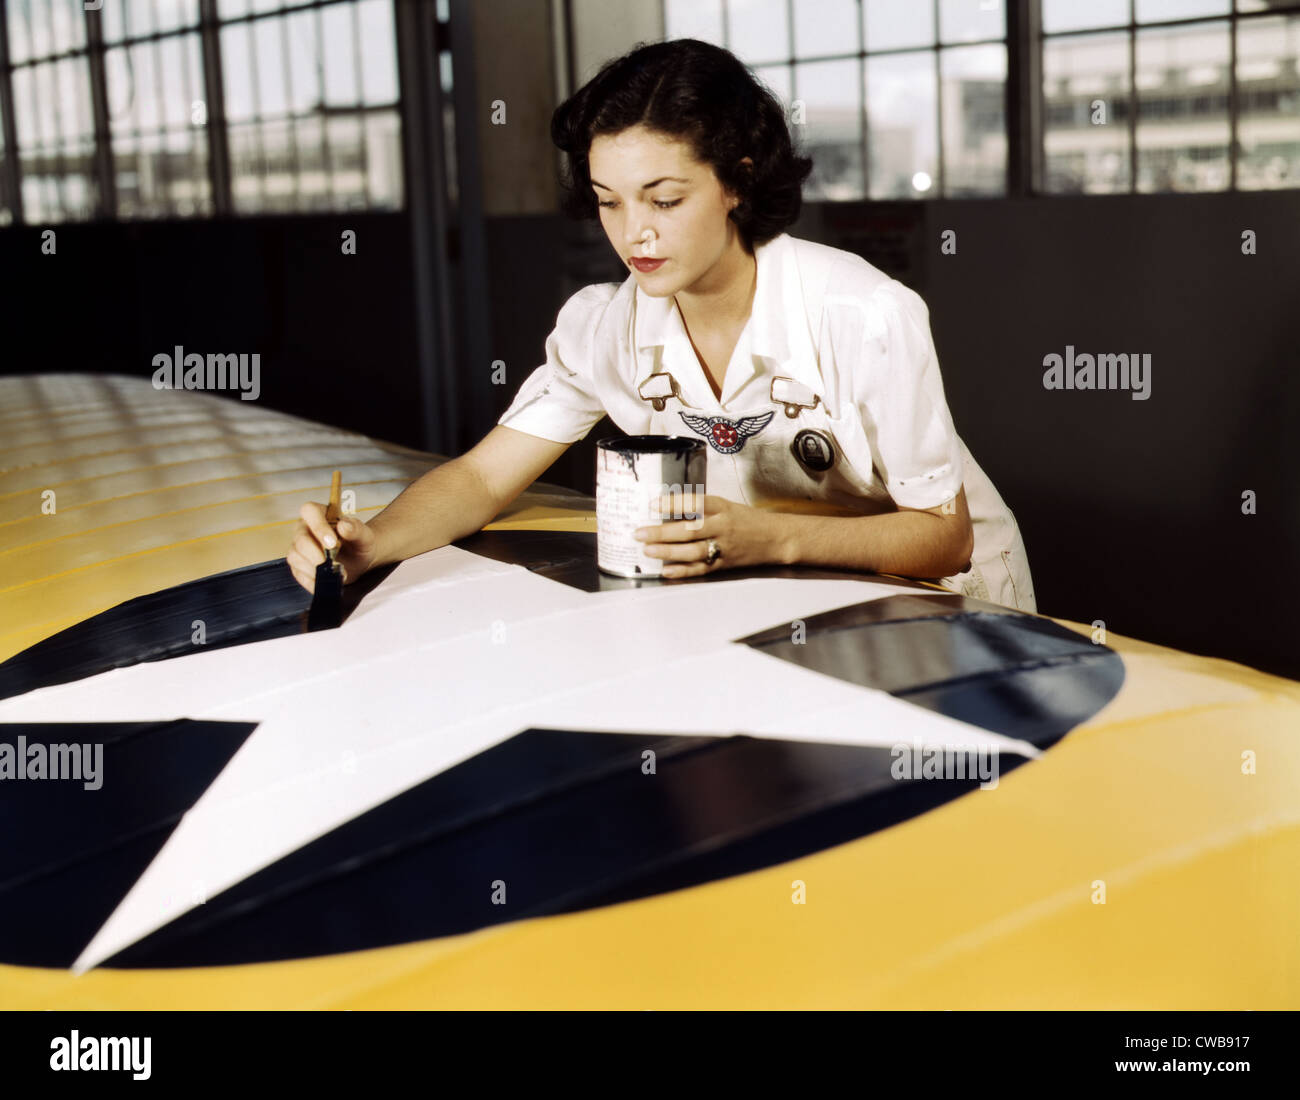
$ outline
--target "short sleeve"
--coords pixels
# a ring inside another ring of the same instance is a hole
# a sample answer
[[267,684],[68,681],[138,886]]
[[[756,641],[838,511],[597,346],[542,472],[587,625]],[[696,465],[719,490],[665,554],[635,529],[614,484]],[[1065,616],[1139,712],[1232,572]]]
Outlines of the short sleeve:
[[896,505],[918,509],[934,508],[955,497],[962,487],[964,471],[961,445],[946,402],[926,304],[920,296],[894,279],[877,287],[868,298],[855,300],[856,309],[848,308],[848,299],[840,298],[841,323],[837,351],[841,362],[852,356],[852,392],[884,484]]
[[496,424],[556,442],[571,443],[581,440],[606,413],[596,394],[594,383],[595,339],[600,320],[618,288],[612,284],[591,284],[570,297],[560,309],[555,326],[545,344],[546,360],[524,380],[511,404],[499,418]]

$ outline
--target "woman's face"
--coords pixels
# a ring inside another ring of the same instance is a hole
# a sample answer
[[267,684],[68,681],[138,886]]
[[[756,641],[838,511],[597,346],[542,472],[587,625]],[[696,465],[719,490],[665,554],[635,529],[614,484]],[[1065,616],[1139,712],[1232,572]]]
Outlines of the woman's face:
[[[666,297],[699,285],[731,249],[744,249],[737,227],[727,216],[737,200],[721,186],[711,166],[696,160],[688,143],[653,132],[639,125],[613,135],[598,135],[591,143],[588,162],[603,229],[623,262],[633,273],[641,290],[654,297]],[[653,270],[639,270],[633,260],[661,260]]]

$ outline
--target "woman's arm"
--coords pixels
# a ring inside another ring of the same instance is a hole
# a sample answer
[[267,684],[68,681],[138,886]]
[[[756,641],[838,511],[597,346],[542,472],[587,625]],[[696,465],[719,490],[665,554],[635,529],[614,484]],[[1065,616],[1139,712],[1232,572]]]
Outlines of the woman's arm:
[[481,529],[523,492],[571,446],[497,425],[472,450],[422,475],[367,524],[376,535],[376,555],[371,567],[405,559],[448,544]]
[[448,544],[484,527],[565,452],[569,444],[557,443],[498,425],[472,450],[429,471],[407,486],[381,513],[366,522],[347,516],[337,526],[337,536],[327,521],[325,507],[317,501],[304,503],[285,561],[303,588],[314,593],[315,569],[325,558],[325,547],[339,546],[339,560],[347,584],[375,566],[398,561]]
[[[899,512],[865,516],[831,517],[769,511],[715,496],[685,497],[686,504],[666,496],[662,502],[663,511],[681,509],[676,514],[698,512],[698,518],[678,520],[637,530],[636,537],[645,541],[644,553],[665,560],[664,576],[672,578],[696,576],[711,570],[769,564],[808,564],[925,578],[950,576],[966,571],[973,549],[973,533],[963,486],[955,498],[933,509],[900,508]],[[713,566],[706,559],[709,540],[716,542],[721,556]]]
[[771,513],[784,562],[837,567],[914,577],[946,577],[966,570],[975,544],[964,486],[955,499],[932,509],[899,508],[895,513],[856,517],[836,517]]

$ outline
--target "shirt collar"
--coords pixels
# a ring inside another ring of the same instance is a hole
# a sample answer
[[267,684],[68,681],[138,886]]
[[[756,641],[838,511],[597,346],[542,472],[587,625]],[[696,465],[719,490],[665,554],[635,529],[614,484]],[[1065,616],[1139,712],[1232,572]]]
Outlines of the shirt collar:
[[[791,238],[786,234],[782,234],[756,247],[756,285],[749,326],[750,354],[770,361],[772,374],[791,377],[824,395],[824,388],[809,330],[803,288]],[[664,346],[676,333],[684,334],[672,296],[653,297],[646,294],[637,286],[635,290],[635,314],[634,339],[638,351]]]

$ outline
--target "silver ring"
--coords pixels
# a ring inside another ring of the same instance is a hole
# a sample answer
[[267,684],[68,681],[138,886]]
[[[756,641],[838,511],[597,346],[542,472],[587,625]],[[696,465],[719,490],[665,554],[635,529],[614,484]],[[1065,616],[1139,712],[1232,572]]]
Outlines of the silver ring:
[[709,539],[707,543],[707,550],[705,560],[707,564],[712,565],[716,560],[722,556],[722,552],[714,539]]

